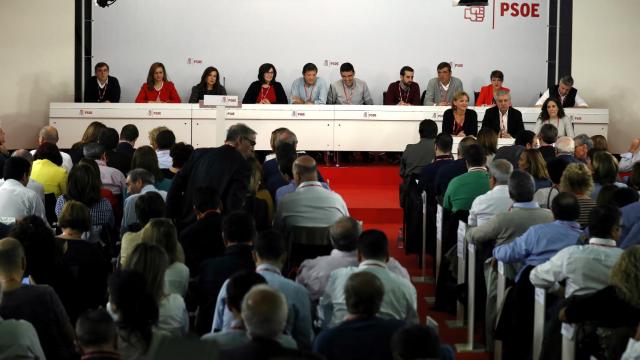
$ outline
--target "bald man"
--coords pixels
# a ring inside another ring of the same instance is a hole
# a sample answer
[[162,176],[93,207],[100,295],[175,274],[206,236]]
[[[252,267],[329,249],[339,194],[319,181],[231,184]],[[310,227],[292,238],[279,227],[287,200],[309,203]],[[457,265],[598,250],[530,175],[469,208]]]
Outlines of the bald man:
[[284,232],[294,226],[315,227],[328,227],[335,223],[339,218],[349,215],[346,204],[340,195],[322,187],[322,183],[318,182],[316,163],[312,157],[305,155],[296,159],[293,165],[293,171],[294,181],[297,185],[296,191],[282,198],[279,204],[274,223],[275,227]]
[[[59,138],[58,131],[55,127],[46,125],[39,131],[38,140],[38,146],[43,143],[49,143],[57,145]],[[70,155],[62,151],[60,151],[63,160],[62,167],[69,173],[73,166],[73,162]],[[30,155],[35,155],[36,150],[32,150]]]
[[[294,178],[286,185],[281,186],[276,190],[275,194],[275,198],[276,204],[279,204],[281,200],[284,196],[289,194],[295,192],[298,186],[300,185],[299,178],[296,180],[295,175]],[[330,189],[327,183],[325,183],[321,177],[320,173],[316,169],[316,177],[315,181],[319,181],[323,188],[330,190]],[[309,161],[309,165],[316,167],[316,160],[308,156],[303,156],[307,158],[303,161]],[[280,174],[278,175],[284,179],[284,177]]]

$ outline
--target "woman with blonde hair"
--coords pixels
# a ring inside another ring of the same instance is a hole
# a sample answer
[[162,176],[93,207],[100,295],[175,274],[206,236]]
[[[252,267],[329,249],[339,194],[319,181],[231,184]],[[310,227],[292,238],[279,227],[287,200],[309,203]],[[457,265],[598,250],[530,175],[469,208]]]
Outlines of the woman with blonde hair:
[[245,198],[244,210],[254,217],[258,231],[262,231],[269,228],[272,223],[274,208],[273,200],[269,191],[262,187],[262,167],[256,158],[249,158],[248,161],[252,171],[249,183],[249,186],[246,200]]
[[518,163],[518,168],[531,174],[535,182],[535,189],[536,191],[543,188],[551,187],[553,184],[550,179],[546,164],[543,157],[538,149],[525,149],[521,154]]
[[589,196],[593,188],[593,182],[591,174],[587,166],[581,163],[573,163],[568,165],[563,174],[560,181],[560,190],[564,192],[569,192],[575,194],[578,199],[578,202],[580,206],[580,216],[578,221],[583,228],[587,226],[589,221],[589,215],[592,209],[596,206],[596,202]]
[[97,121],[93,121],[88,125],[83,134],[82,139],[78,142],[73,144],[69,152],[69,156],[70,155],[74,164],[78,163],[84,156],[83,151],[84,145],[90,143],[94,143],[98,142],[100,134],[103,130],[108,127],[104,124]]
[[442,132],[455,136],[462,136],[462,137],[470,135],[476,136],[478,132],[478,125],[477,114],[474,110],[468,109],[469,98],[468,94],[462,91],[458,91],[453,97],[451,109],[446,110],[443,115]]

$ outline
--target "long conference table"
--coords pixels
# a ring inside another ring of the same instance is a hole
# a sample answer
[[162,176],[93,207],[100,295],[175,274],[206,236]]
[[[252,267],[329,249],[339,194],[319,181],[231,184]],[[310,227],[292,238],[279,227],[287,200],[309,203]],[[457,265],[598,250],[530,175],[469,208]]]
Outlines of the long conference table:
[[[443,112],[450,107],[436,106],[398,106],[298,105],[245,105],[220,109],[195,104],[79,103],[50,103],[49,124],[58,128],[60,136],[58,147],[67,148],[81,139],[86,128],[92,121],[99,121],[119,131],[125,124],[135,124],[141,134],[135,146],[149,145],[148,132],[153,128],[164,125],[174,132],[177,140],[192,144],[195,148],[221,145],[228,127],[241,121],[258,132],[256,150],[270,150],[270,134],[275,128],[286,127],[297,133],[299,150],[326,151],[403,151],[407,144],[419,141],[418,127],[420,120],[433,119],[441,131]],[[590,136],[598,134],[607,136],[609,117],[609,109],[573,108],[564,110],[573,122],[575,134],[585,133]],[[540,108],[518,108],[522,112],[525,128],[530,130],[534,128]],[[486,107],[474,108],[478,114],[479,129]],[[512,144],[514,139],[499,139],[499,146]]]

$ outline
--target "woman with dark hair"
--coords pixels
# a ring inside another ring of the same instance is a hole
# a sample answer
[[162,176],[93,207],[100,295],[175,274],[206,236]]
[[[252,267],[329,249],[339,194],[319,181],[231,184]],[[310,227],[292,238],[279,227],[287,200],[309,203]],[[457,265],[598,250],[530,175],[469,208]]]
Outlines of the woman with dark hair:
[[159,314],[158,306],[153,295],[149,290],[145,276],[138,271],[130,270],[118,270],[108,280],[109,298],[107,309],[116,320],[116,324],[118,328],[118,341],[117,348],[123,359],[153,359],[161,339],[169,336],[166,332],[154,329],[158,322]]
[[259,232],[270,228],[272,223],[274,205],[270,193],[265,189],[261,189],[262,175],[262,167],[257,159],[253,158],[249,158],[248,161],[252,171],[249,181],[249,186],[243,209],[254,217],[256,225],[256,228]]
[[542,126],[547,123],[553,124],[558,130],[558,137],[565,136],[573,138],[575,137],[573,126],[571,119],[567,117],[561,104],[557,99],[549,98],[542,104],[541,112],[535,124],[534,133],[538,134]]
[[155,182],[155,187],[159,190],[167,191],[168,192],[171,186],[171,179],[165,179],[160,169],[156,152],[149,146],[142,146],[135,150],[132,158],[131,167],[133,169],[141,168],[147,170],[154,176]]
[[567,162],[559,158],[552,158],[547,164],[547,168],[550,179],[553,185],[550,187],[538,189],[534,196],[534,200],[538,203],[540,207],[550,209],[553,199],[560,193],[559,186],[562,175],[568,164]]
[[30,178],[43,185],[45,194],[52,193],[57,197],[66,192],[67,182],[67,172],[62,166],[62,157],[56,145],[50,143],[44,142],[37,148],[32,165]]
[[149,70],[146,82],[142,86],[135,100],[136,103],[154,103],[158,102],[167,103],[180,103],[181,101],[177,91],[173,83],[168,80],[167,74],[164,65],[161,63],[157,62],[152,64]]
[[498,138],[498,134],[491,129],[487,127],[482,127],[478,133],[477,138],[478,144],[482,146],[483,149],[486,156],[486,164],[490,164],[493,160],[497,151]]
[[169,154],[172,159],[172,166],[167,169],[160,169],[165,179],[172,179],[180,170],[186,163],[189,159],[194,150],[193,146],[189,144],[185,144],[184,142],[180,142],[173,145],[171,149]]
[[274,66],[268,62],[260,66],[258,74],[258,81],[254,81],[248,88],[242,101],[243,104],[288,104],[288,100],[285,92],[281,84],[276,81],[277,72]]
[[73,162],[75,164],[81,160],[84,156],[83,151],[84,145],[89,143],[98,142],[102,130],[107,129],[106,125],[102,123],[97,121],[92,121],[87,127],[84,132],[81,140],[77,143],[73,144],[69,152]]
[[591,167],[594,185],[590,197],[593,199],[597,199],[599,193],[604,185],[614,185],[618,187],[627,187],[624,183],[618,181],[618,161],[609,153],[605,151],[597,151],[591,155]]
[[521,154],[518,163],[518,168],[531,174],[534,179],[536,191],[543,188],[551,187],[553,184],[550,179],[546,164],[539,150],[537,149],[525,149]]
[[602,135],[595,135],[590,137],[593,142],[593,148],[597,150],[609,152],[607,138]]
[[498,91],[504,91],[509,92],[510,90],[502,85],[504,78],[503,72],[499,70],[495,70],[491,72],[490,77],[491,84],[481,87],[481,89],[478,97],[476,100],[475,106],[493,106],[497,103],[495,99]]
[[459,91],[453,97],[451,109],[446,110],[443,115],[442,132],[450,135],[463,137],[469,135],[476,136],[478,131],[477,114],[474,110],[468,109],[469,97],[464,91]]
[[199,101],[204,99],[204,95],[227,95],[226,89],[220,83],[220,76],[218,70],[212,66],[208,66],[204,71],[201,77],[200,83],[192,87],[191,95],[189,99],[189,103],[198,103]]

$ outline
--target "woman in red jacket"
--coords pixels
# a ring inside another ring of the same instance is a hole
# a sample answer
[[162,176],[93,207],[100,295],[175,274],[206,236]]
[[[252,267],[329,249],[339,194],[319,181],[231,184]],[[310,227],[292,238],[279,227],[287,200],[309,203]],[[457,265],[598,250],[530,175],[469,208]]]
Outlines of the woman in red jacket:
[[508,93],[509,89],[508,88],[502,87],[502,85],[504,78],[502,71],[498,70],[493,70],[490,75],[491,84],[482,87],[479,95],[476,101],[476,106],[493,106],[496,104],[495,99],[495,94],[500,90],[507,91]]
[[167,80],[167,77],[164,65],[162,63],[156,62],[151,65],[148,75],[146,83],[142,85],[138,95],[135,100],[136,103],[151,103],[155,102],[172,103],[180,103],[181,101],[176,89],[173,83]]

